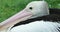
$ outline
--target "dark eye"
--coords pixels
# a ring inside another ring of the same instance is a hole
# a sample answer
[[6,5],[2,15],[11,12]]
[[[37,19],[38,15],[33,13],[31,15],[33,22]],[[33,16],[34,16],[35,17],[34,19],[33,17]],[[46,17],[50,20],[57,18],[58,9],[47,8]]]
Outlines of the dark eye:
[[28,8],[32,10],[34,8],[30,7]]

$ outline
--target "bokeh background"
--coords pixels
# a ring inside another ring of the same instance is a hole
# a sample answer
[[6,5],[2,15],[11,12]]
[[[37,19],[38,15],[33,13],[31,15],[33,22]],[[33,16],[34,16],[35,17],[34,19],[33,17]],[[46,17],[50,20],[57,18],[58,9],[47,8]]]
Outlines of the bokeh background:
[[[7,19],[13,15],[17,13],[21,10],[24,9],[24,8],[29,2],[34,1],[41,1],[39,0],[0,0],[0,22],[1,22]],[[49,7],[50,8],[56,8],[60,9],[60,0],[44,0],[48,3]]]

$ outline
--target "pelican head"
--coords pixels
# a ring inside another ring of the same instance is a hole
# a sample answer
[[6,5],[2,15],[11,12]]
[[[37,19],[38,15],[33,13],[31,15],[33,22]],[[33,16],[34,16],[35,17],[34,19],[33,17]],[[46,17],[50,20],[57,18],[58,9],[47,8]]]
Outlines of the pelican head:
[[26,6],[25,11],[28,11],[32,13],[32,18],[40,16],[48,15],[49,14],[48,5],[45,1],[35,1],[30,3]]
[[19,22],[24,21],[28,19],[33,18],[40,16],[48,15],[49,13],[48,4],[44,1],[34,1],[30,3],[23,9],[23,10],[14,15],[8,19],[4,21],[1,23],[0,24],[0,30],[6,29],[6,28],[10,27]]

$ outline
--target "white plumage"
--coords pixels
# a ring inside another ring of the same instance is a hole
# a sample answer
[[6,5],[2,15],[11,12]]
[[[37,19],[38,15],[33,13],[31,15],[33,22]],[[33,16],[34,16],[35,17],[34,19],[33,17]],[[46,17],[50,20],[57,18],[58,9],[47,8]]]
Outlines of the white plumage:
[[60,25],[60,24],[53,22],[46,22],[42,20],[40,21],[38,21],[27,24],[18,26],[11,29],[10,32],[60,32],[56,29],[60,29],[58,28]]

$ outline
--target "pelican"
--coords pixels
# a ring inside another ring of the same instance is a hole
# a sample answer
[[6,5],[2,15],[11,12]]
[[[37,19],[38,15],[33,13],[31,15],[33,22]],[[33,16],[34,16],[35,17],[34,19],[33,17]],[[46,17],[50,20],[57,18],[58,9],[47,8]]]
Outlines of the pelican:
[[[60,22],[59,24],[60,19],[60,15],[58,14],[52,13],[52,15],[49,11],[48,5],[47,2],[43,1],[34,1],[32,2],[31,2],[21,11],[14,15],[8,19],[0,23],[0,32],[60,32]],[[17,25],[17,23],[18,23],[18,24]],[[19,24],[21,25],[18,25]]]

